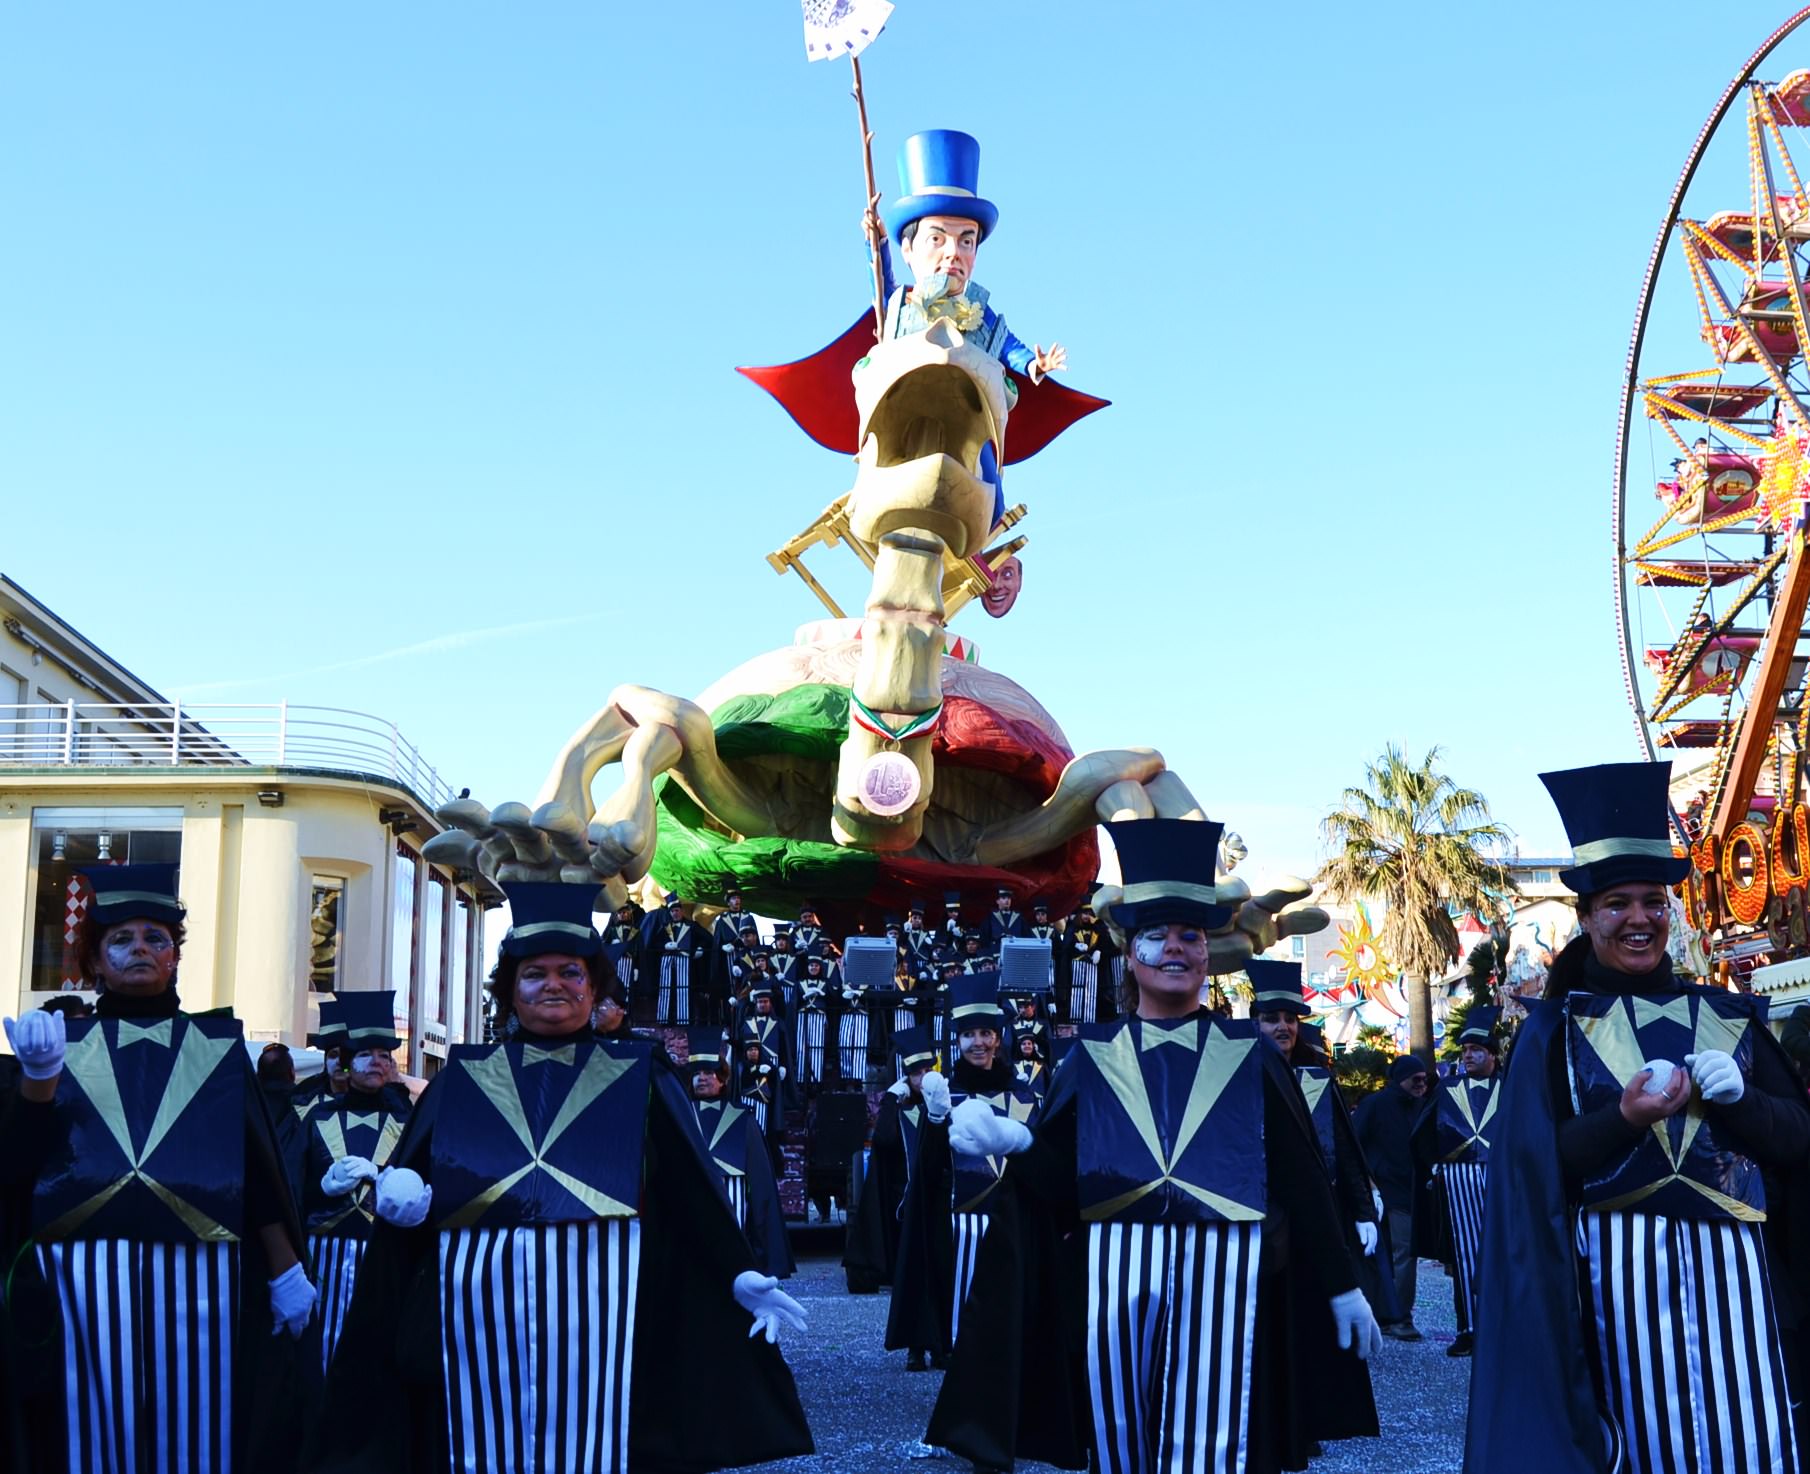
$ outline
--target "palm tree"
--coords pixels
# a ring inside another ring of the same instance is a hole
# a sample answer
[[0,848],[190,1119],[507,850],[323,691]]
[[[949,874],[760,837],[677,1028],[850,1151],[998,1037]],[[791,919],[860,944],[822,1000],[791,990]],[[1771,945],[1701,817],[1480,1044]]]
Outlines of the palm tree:
[[1325,818],[1321,829],[1333,853],[1318,875],[1319,884],[1338,900],[1382,900],[1387,907],[1378,942],[1402,972],[1409,1005],[1410,1051],[1424,1059],[1432,1060],[1431,982],[1458,957],[1458,944],[1451,908],[1470,909],[1487,920],[1497,912],[1501,895],[1512,891],[1507,870],[1488,853],[1508,841],[1507,831],[1491,819],[1486,799],[1477,791],[1459,788],[1436,766],[1441,752],[1434,747],[1418,765],[1412,765],[1394,743],[1366,768],[1364,786],[1345,789],[1339,807]]

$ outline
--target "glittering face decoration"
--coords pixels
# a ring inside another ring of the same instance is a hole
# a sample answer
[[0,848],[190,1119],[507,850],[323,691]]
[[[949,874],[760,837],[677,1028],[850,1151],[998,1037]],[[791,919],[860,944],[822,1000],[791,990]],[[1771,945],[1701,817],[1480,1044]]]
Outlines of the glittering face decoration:
[[588,1023],[595,1005],[594,988],[586,960],[566,954],[543,954],[525,959],[518,968],[514,994],[514,1011],[519,1022],[530,1031],[545,1034],[571,1033]]
[[1182,1000],[1198,1001],[1208,976],[1209,946],[1206,932],[1200,926],[1184,923],[1172,923],[1167,925],[1147,927],[1132,937],[1132,970],[1139,990],[1173,1003]]
[[992,584],[980,598],[986,614],[995,618],[1003,617],[1013,606],[1022,591],[1023,566],[1020,558],[1015,555],[1005,560],[994,572]]
[[1486,1079],[1495,1072],[1497,1062],[1493,1053],[1480,1042],[1466,1042],[1460,1050],[1460,1064],[1465,1074],[1471,1079]]
[[1587,912],[1580,908],[1579,925],[1590,938],[1595,958],[1603,965],[1620,973],[1638,974],[1651,971],[1665,954],[1669,935],[1670,907],[1668,890],[1656,883],[1629,883],[1593,895]]
[[386,1051],[372,1050],[361,1050],[352,1055],[350,1070],[350,1083],[354,1089],[372,1092],[380,1090],[388,1081],[391,1071],[391,1057]]
[[179,949],[169,928],[161,922],[145,919],[129,919],[103,929],[97,960],[101,984],[107,991],[128,996],[154,996],[167,990],[175,973],[179,958]]

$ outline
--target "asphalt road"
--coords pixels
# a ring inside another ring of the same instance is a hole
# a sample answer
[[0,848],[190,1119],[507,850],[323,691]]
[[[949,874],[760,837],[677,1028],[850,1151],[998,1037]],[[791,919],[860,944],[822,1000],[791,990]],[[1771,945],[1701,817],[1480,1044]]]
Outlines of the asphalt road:
[[[942,1378],[938,1372],[907,1373],[903,1354],[882,1351],[888,1295],[852,1296],[845,1291],[840,1265],[830,1256],[801,1260],[800,1272],[785,1288],[805,1305],[811,1318],[810,1334],[783,1342],[819,1450],[814,1456],[759,1466],[762,1470],[798,1474],[845,1474],[862,1471],[963,1474],[967,1463],[949,1456],[935,1457],[919,1442]],[[1427,1339],[1419,1343],[1386,1342],[1372,1373],[1384,1437],[1332,1445],[1311,1467],[1318,1474],[1368,1474],[1381,1466],[1384,1448],[1391,1474],[1458,1474],[1470,1361],[1445,1356],[1454,1328],[1449,1284],[1436,1264],[1422,1262],[1417,1320]],[[1020,1474],[1041,1474],[1049,1465],[1019,1463]]]

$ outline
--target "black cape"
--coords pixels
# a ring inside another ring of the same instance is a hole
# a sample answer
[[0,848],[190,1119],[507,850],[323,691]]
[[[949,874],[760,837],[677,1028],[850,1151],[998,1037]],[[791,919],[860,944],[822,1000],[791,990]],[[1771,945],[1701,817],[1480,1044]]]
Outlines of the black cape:
[[[629,1431],[631,1467],[685,1474],[808,1454],[814,1449],[791,1374],[777,1348],[748,1335],[750,1320],[730,1294],[733,1277],[755,1265],[728,1209],[715,1169],[703,1153],[691,1106],[674,1070],[657,1064],[652,1073],[642,1160],[641,1234]],[[405,1231],[379,1221],[373,1232],[328,1380],[326,1404],[304,1467],[322,1474],[442,1474],[448,1465],[446,1389],[441,1352],[441,1304],[436,1233],[427,1225]],[[424,1092],[392,1161],[427,1174],[444,1071]],[[699,1416],[696,1379],[680,1372],[698,1365],[700,1354],[708,1357],[712,1389],[710,1416]]]
[[[1086,1358],[1086,1234],[1077,1209],[1076,1070],[1058,1066],[1031,1148],[1012,1158],[994,1203],[957,1345],[925,1438],[977,1463],[1010,1468],[1015,1459],[1037,1459],[1070,1470],[1088,1467],[1093,1435]],[[1291,1070],[1278,1050],[1262,1050],[1268,1203],[1261,1247],[1247,1474],[1306,1468],[1315,1435],[1305,1388],[1325,1380],[1330,1367],[1317,1345],[1297,1345],[1295,1296],[1308,1297],[1324,1313],[1331,1345],[1329,1298],[1357,1287],[1356,1274],[1342,1237],[1317,1138]]]
[[[901,1099],[890,1093],[883,1094],[874,1125],[866,1172],[849,1226],[843,1260],[846,1282],[851,1293],[871,1293],[880,1286],[893,1284],[900,1234],[900,1212],[909,1178],[906,1141],[901,1129]],[[908,1108],[916,1110],[921,1123],[924,1110],[921,1100]]]
[[[692,1102],[707,1154],[712,1156],[721,1172],[725,1166],[739,1171],[743,1188],[745,1220],[742,1228],[757,1267],[762,1273],[786,1279],[796,1273],[797,1267],[786,1231],[784,1214],[767,1144],[751,1112],[725,1099],[719,1103],[696,1101]],[[733,1119],[724,1124],[717,1109],[705,1109],[720,1104],[723,1112],[734,1111]]]

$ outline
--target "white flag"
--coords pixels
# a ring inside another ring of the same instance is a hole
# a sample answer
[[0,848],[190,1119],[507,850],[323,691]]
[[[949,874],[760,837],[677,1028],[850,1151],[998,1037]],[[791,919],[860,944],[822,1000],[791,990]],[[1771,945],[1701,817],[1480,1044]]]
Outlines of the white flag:
[[808,61],[815,61],[832,57],[857,56],[879,35],[894,8],[889,0],[801,0]]

